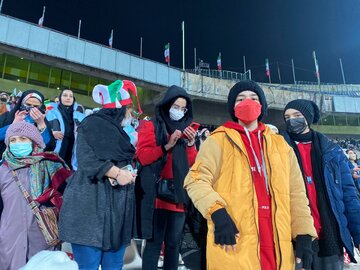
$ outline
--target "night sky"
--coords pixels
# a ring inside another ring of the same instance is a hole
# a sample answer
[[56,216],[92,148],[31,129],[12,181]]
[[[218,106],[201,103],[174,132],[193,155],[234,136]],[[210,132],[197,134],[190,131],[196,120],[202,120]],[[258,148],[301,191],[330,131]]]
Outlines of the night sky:
[[60,0],[4,0],[2,13],[31,22],[37,23],[42,13],[42,7],[46,5],[46,12],[44,26],[76,36],[78,28],[78,20],[82,19],[81,38],[107,45],[111,30],[114,29],[114,37],[113,48],[139,55],[140,37],[143,36],[143,57],[164,63],[164,45],[170,41],[171,66],[182,68],[181,21],[185,20],[186,36],[186,69],[194,68],[194,47],[197,47],[197,56],[210,64],[212,69],[216,69],[216,60],[219,52],[222,52],[222,65],[224,70],[243,71],[243,55],[245,55],[247,67],[252,69],[253,78],[257,81],[268,81],[265,72],[265,58],[269,58],[273,82],[278,82],[277,61],[281,70],[282,83],[292,83],[291,57],[296,65],[296,76],[298,81],[316,81],[312,51],[316,51],[322,82],[342,83],[339,58],[342,58],[347,83],[360,83],[360,0],[230,0],[221,1],[209,0],[159,0],[155,1],[143,0]]

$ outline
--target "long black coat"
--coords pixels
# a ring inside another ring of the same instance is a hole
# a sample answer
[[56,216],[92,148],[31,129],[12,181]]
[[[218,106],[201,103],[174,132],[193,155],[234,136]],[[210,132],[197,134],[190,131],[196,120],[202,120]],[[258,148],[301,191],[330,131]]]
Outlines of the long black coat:
[[[117,250],[123,245],[129,244],[132,236],[135,200],[134,189],[134,185],[130,184],[123,186],[112,187],[109,182],[105,174],[113,165],[120,167],[130,164],[131,160],[125,161],[107,160],[103,160],[98,157],[94,151],[94,146],[89,144],[86,136],[90,136],[80,126],[77,139],[77,151],[78,169],[75,173],[68,181],[68,185],[64,193],[63,200],[63,205],[60,213],[59,228],[59,232],[61,240],[72,243],[100,248],[103,250]],[[105,126],[102,134],[107,134],[107,132],[114,132],[114,130],[108,130]],[[101,141],[101,134],[96,134]]]

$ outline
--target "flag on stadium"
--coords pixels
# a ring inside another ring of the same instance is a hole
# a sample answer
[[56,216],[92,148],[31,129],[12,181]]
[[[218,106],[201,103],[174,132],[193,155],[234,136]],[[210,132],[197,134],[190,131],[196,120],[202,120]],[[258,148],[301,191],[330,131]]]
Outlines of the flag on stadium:
[[266,72],[266,76],[270,77],[270,73],[269,60],[267,57],[265,60]]
[[111,33],[109,40],[109,47],[112,48],[113,44],[113,30],[112,28]]
[[217,60],[217,68],[220,72],[222,70],[221,57],[221,53],[219,53]]
[[315,51],[313,51],[313,56],[315,67],[315,74],[318,80],[320,79],[320,75],[319,70],[318,62],[317,60]]
[[39,26],[42,27],[44,22],[45,12],[46,7],[44,5],[43,10],[43,12],[41,17],[39,18],[38,23]]
[[165,46],[164,55],[166,64],[167,63],[171,62],[170,61],[170,43],[167,43]]

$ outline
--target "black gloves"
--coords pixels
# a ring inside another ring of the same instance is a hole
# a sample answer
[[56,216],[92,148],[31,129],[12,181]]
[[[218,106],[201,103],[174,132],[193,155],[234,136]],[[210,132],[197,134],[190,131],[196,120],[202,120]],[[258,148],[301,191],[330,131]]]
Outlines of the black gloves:
[[312,239],[310,235],[298,235],[296,238],[296,258],[300,258],[302,263],[302,268],[311,270],[312,261],[312,257],[313,253],[312,248]]
[[225,208],[221,208],[213,213],[211,216],[213,222],[215,226],[215,244],[226,245],[234,245],[236,244],[235,235],[239,232],[236,226],[231,218],[227,212]]

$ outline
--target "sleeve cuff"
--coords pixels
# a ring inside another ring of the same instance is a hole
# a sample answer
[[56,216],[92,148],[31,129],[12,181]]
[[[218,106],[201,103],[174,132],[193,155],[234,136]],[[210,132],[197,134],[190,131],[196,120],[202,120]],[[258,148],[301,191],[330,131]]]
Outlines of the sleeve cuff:
[[96,177],[98,180],[102,179],[105,175],[110,169],[110,168],[115,165],[110,161],[106,161],[100,168],[96,175]]
[[208,215],[210,218],[212,214],[216,211],[222,208],[223,208],[225,207],[217,202],[209,209],[208,214]]
[[165,148],[165,145],[162,145],[161,147],[162,151],[164,154],[168,152],[167,151]]

